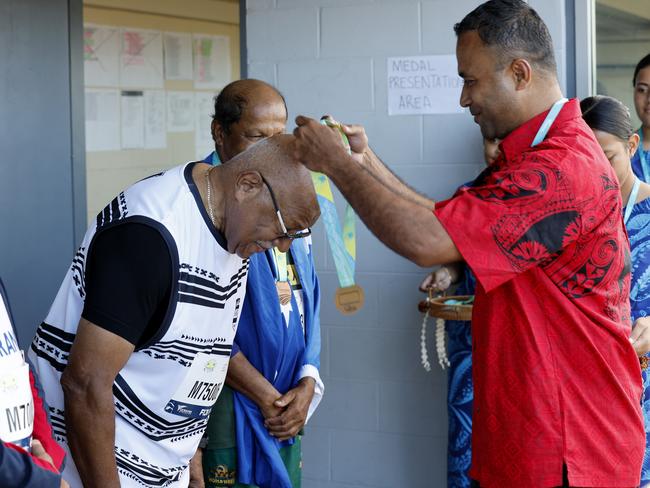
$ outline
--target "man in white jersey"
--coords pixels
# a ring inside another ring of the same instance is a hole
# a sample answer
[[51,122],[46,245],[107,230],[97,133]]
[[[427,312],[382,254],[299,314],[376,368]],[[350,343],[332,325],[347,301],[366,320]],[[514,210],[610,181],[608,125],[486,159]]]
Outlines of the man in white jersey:
[[212,406],[223,385],[246,286],[248,256],[274,246],[286,251],[293,239],[306,236],[320,214],[309,173],[292,160],[286,149],[293,137],[284,135],[262,141],[237,157],[231,164],[215,167],[195,161],[142,180],[118,195],[100,214],[88,230],[47,317],[38,330],[29,354],[40,373],[53,419],[66,427],[58,436],[72,456],[63,474],[72,487],[188,486],[188,462],[195,453]]

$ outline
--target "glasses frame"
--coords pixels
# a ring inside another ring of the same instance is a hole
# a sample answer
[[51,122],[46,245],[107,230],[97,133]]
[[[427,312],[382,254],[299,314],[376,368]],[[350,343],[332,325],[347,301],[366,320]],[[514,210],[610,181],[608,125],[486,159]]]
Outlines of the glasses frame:
[[289,233],[283,219],[274,193],[271,186],[262,174],[260,172],[261,179],[268,189],[270,196],[283,233],[282,235],[278,236],[278,238],[284,238],[293,240],[303,238],[310,236],[312,232],[311,227],[294,233]]

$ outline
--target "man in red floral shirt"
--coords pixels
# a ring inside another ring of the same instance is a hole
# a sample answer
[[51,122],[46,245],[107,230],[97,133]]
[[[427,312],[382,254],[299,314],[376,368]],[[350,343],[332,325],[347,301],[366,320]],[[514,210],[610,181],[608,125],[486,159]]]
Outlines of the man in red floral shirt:
[[460,103],[469,109],[486,139],[502,139],[500,158],[469,187],[463,188],[452,198],[435,205],[398,180],[368,148],[364,131],[357,127],[346,128],[355,154],[348,156],[332,131],[305,117],[297,117],[295,156],[310,168],[330,176],[370,229],[392,249],[422,266],[465,261],[479,280],[473,314],[474,396],[472,477],[481,488],[548,487],[637,487],[645,443],[640,401],[641,381],[639,361],[628,339],[630,334],[629,285],[629,247],[621,216],[621,204],[616,177],[588,127],[582,120],[577,100],[564,100],[557,79],[552,42],[547,28],[534,10],[521,0],[491,0],[477,8],[456,25],[458,70],[464,82]]

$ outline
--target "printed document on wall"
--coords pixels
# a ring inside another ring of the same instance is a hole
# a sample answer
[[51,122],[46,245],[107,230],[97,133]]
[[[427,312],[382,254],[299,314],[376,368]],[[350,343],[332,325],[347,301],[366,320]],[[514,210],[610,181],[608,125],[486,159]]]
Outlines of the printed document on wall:
[[121,145],[122,149],[135,149],[144,148],[144,97],[142,91],[121,91]]
[[214,111],[214,95],[210,92],[195,92],[195,130],[195,139],[196,157],[201,159],[211,152],[215,149],[211,131],[212,114]]
[[198,89],[217,89],[223,87],[231,81],[231,70],[230,47],[229,38],[224,36],[194,35],[193,40],[194,86]]
[[165,92],[161,90],[144,91],[144,143],[146,149],[163,149],[167,147],[165,113],[166,109],[165,100]]
[[194,92],[188,91],[171,91],[167,93],[167,128],[168,132],[189,132],[194,131]]
[[395,57],[387,59],[388,111],[389,115],[428,114],[446,114],[463,113],[464,109],[460,106],[459,101],[463,83],[457,72],[457,63],[455,55],[433,55],[429,56]]
[[86,151],[93,151],[120,150],[120,117],[119,113],[120,101],[120,92],[115,89],[110,90],[102,89],[87,89],[85,92],[85,129]]
[[113,87],[119,85],[119,63],[120,41],[120,31],[116,28],[88,24],[84,26],[84,77],[86,86]]
[[192,39],[191,34],[174,33],[164,32],[164,55],[165,77],[168,80],[192,80],[193,76],[192,51]]
[[123,30],[121,34],[120,69],[120,79],[122,87],[152,88],[163,88],[163,57],[162,32],[143,30]]

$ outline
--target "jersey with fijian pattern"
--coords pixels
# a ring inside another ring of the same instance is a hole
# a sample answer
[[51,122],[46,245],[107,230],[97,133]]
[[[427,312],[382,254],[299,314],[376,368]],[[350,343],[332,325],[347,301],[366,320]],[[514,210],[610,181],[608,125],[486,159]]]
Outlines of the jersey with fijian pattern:
[[[191,174],[191,163],[145,179],[122,192],[99,213],[78,249],[47,317],[39,327],[29,353],[43,384],[56,438],[67,448],[64,403],[60,382],[77,330],[85,298],[85,265],[96,234],[112,227],[130,222],[149,225],[159,231],[169,248],[173,269],[172,296],[165,319],[157,336],[134,351],[116,378],[113,387],[115,411],[115,452],[121,487],[159,486],[166,487],[187,486],[187,464],[195,452],[208,419],[183,415],[183,409],[171,410],[168,405],[181,385],[193,380],[200,363],[193,367],[197,356],[229,359],[246,286],[248,261],[227,252],[206,220]],[[73,488],[81,485],[73,461],[69,456],[64,475]]]

